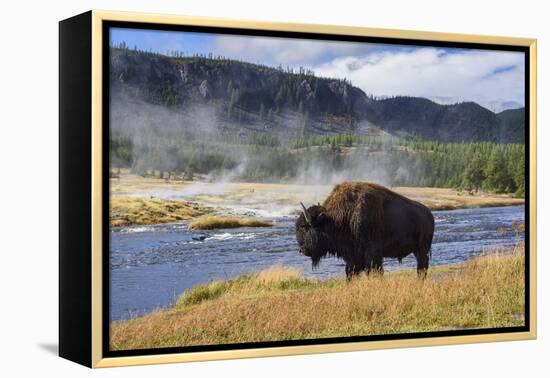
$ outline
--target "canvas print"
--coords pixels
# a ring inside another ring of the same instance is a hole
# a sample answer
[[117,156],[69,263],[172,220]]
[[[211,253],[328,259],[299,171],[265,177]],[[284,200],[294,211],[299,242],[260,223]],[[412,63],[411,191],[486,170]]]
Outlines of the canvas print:
[[111,351],[242,345],[281,342],[339,340],[386,335],[436,335],[440,332],[472,330],[496,331],[525,326],[526,147],[525,52],[510,48],[399,44],[388,41],[314,39],[303,36],[260,35],[113,27],[109,29],[108,70],[109,157],[108,342]]

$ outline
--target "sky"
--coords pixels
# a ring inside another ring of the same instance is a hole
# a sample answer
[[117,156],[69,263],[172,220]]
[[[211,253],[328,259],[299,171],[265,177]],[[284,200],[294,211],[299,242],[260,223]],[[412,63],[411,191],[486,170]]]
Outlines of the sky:
[[183,51],[186,55],[209,54],[273,66],[305,67],[314,71],[316,75],[337,78],[345,78],[368,94],[379,96],[394,96],[399,95],[425,97],[441,103],[451,103],[463,101],[475,101],[493,110],[524,106],[524,55],[520,52],[379,44],[358,42],[322,41],[314,40],[183,32],[112,28],[110,38],[113,45],[124,41],[130,47],[164,53],[174,50]]

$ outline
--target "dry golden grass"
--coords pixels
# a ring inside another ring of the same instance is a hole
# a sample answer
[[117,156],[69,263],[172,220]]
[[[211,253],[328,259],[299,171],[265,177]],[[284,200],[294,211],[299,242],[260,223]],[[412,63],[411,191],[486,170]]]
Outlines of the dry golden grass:
[[121,169],[120,174],[116,174],[117,177],[109,179],[110,192],[120,194],[145,193],[149,191],[155,191],[160,189],[169,190],[177,190],[185,187],[193,183],[192,181],[173,180],[175,179],[168,180],[150,176],[146,177],[130,173],[129,169]]
[[426,281],[419,280],[413,271],[388,273],[383,276],[361,276],[349,282],[342,278],[320,281],[304,278],[295,270],[276,267],[258,273],[244,275],[229,281],[215,281],[186,291],[171,308],[157,311],[145,316],[126,321],[114,322],[110,329],[110,344],[115,350],[282,340],[343,336],[402,333],[470,328],[487,328],[523,325],[524,303],[524,249],[520,246],[511,250],[498,250],[487,256],[475,258],[463,264],[451,267],[431,268]]
[[450,210],[466,208],[493,207],[516,205],[520,205],[524,204],[524,199],[520,198],[514,198],[510,195],[489,193],[481,191],[474,195],[471,195],[464,191],[458,191],[453,189],[447,188],[403,187],[396,187],[391,189],[405,196],[420,202],[432,210]]
[[211,209],[184,201],[180,201],[159,199],[150,199],[142,197],[132,196],[111,196],[110,201],[110,227],[153,224],[168,223],[191,219],[195,217],[201,216],[211,211]]
[[261,271],[256,274],[253,278],[254,282],[260,285],[268,286],[271,285],[286,281],[291,281],[295,280],[298,281],[302,280],[301,273],[297,268],[289,267],[284,267],[281,265],[277,265]]
[[226,228],[251,227],[270,227],[274,225],[273,223],[256,219],[250,218],[243,218],[223,216],[216,216],[206,215],[192,222],[188,226],[189,230],[206,230]]

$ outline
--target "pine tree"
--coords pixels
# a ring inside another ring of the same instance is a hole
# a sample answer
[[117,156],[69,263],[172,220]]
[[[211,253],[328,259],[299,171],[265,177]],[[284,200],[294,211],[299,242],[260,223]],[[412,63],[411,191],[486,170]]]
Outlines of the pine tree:
[[508,192],[511,188],[511,179],[508,172],[504,155],[497,146],[491,152],[484,171],[486,178],[483,185],[488,189],[499,193]]
[[284,96],[284,87],[281,86],[275,98],[275,108],[276,108],[275,112],[278,113],[279,113],[280,109],[281,108],[283,104],[282,104]]
[[473,190],[477,193],[483,182],[485,178],[483,160],[480,154],[477,154],[473,156],[468,165],[465,169],[462,176],[462,182],[464,187],[469,191]]
[[185,170],[185,179],[189,180],[193,180],[195,169],[192,163],[190,162]]

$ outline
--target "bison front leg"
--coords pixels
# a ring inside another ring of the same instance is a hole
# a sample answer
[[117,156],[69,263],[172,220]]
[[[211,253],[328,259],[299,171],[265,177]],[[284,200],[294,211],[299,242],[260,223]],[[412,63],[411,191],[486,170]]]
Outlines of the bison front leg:
[[376,255],[374,256],[370,256],[367,262],[366,271],[368,275],[372,272],[376,273],[383,274],[383,257],[380,255]]
[[357,274],[357,272],[355,266],[351,264],[346,264],[345,269],[346,277],[349,282],[353,277],[353,276]]
[[363,271],[365,270],[365,263],[361,261],[355,261],[351,263],[346,263],[345,271],[347,280],[350,281],[353,277],[358,275]]
[[358,275],[366,269],[366,262],[364,254],[357,251],[353,256],[350,256],[345,260],[346,264],[345,270],[347,279],[349,282],[353,277]]
[[366,271],[369,275],[371,271],[376,273],[383,274],[383,257],[382,248],[379,243],[369,243],[367,248],[365,252],[366,258]]

